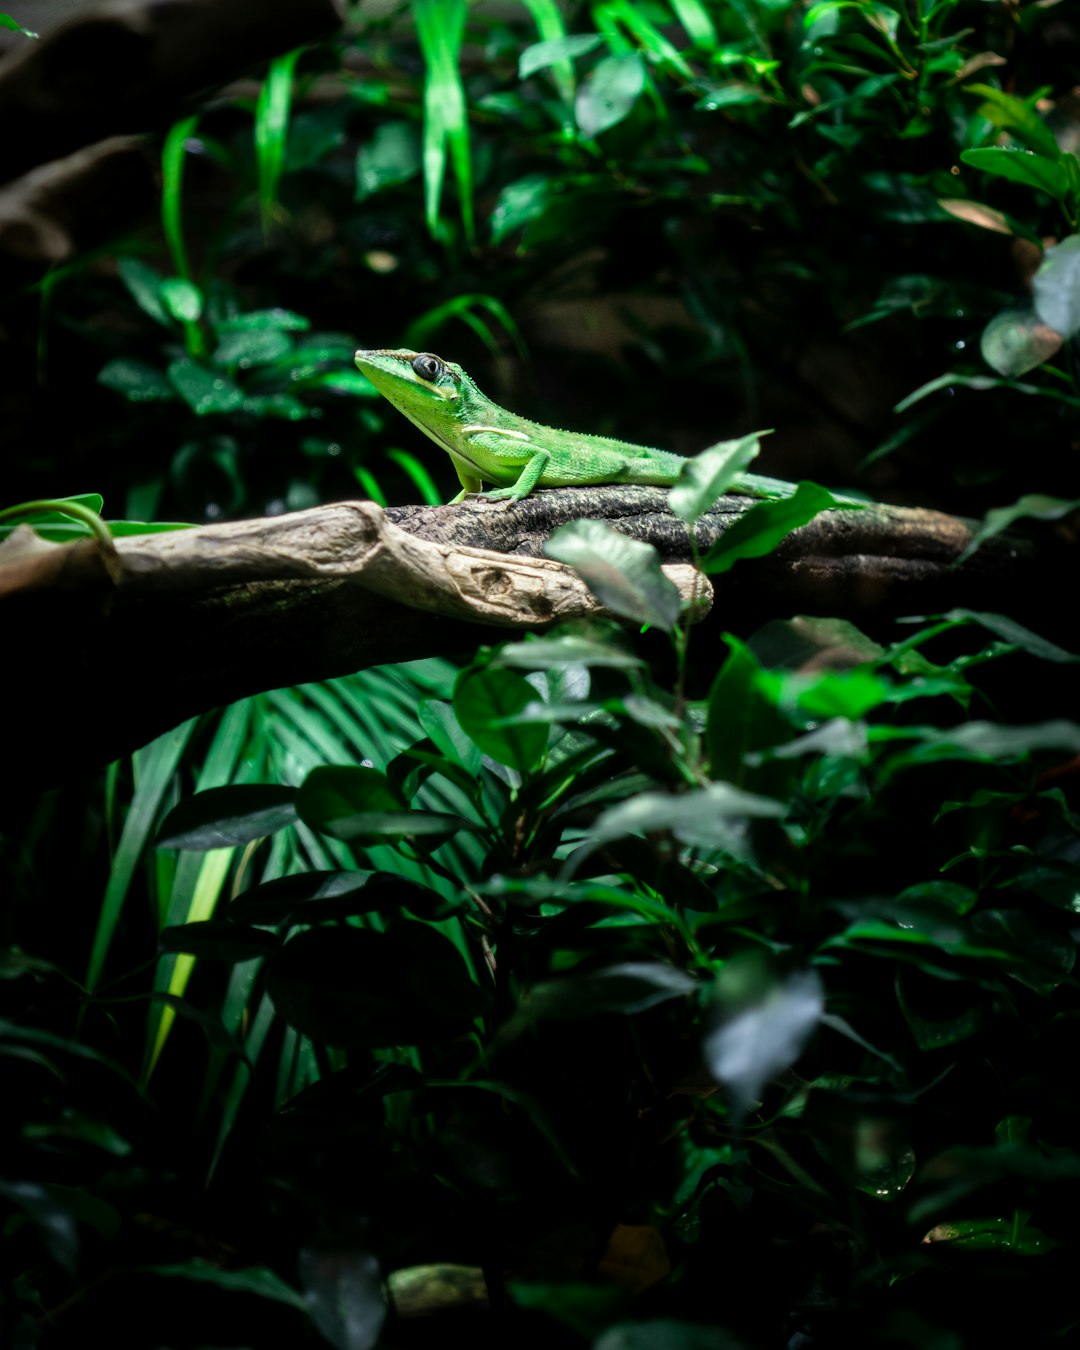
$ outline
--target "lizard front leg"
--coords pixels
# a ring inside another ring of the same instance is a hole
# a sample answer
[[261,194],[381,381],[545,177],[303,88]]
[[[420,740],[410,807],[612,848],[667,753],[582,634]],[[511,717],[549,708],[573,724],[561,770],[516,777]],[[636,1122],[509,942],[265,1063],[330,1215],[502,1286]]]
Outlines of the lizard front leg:
[[550,451],[536,447],[530,447],[533,453],[523,467],[519,476],[513,485],[489,491],[485,495],[489,500],[515,502],[519,501],[530,495],[551,460]]

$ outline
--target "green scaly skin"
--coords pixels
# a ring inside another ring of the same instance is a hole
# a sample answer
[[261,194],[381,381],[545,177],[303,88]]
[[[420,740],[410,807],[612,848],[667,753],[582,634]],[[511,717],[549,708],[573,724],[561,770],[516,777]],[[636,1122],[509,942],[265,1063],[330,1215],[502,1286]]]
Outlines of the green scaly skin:
[[[601,436],[562,431],[511,413],[485,396],[460,366],[433,355],[404,349],[358,350],[354,363],[390,403],[450,455],[463,488],[453,503],[489,484],[500,485],[484,494],[488,499],[515,502],[527,497],[535,488],[626,483],[672,487],[688,460],[680,455]],[[767,499],[793,495],[794,483],[743,473],[729,491]]]

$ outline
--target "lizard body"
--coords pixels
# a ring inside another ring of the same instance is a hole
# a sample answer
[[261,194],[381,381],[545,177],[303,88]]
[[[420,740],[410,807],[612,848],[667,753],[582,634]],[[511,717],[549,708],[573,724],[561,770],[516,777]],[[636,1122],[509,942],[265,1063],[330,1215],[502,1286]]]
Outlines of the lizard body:
[[[451,457],[463,489],[452,501],[459,502],[469,493],[481,491],[484,482],[499,485],[483,495],[495,500],[520,501],[538,487],[627,483],[661,486],[673,486],[688,461],[681,455],[602,436],[565,431],[544,425],[508,411],[485,396],[460,366],[431,354],[402,349],[358,350],[354,362],[382,395]],[[729,490],[757,497],[784,497],[795,492],[795,484],[751,474],[741,474]]]

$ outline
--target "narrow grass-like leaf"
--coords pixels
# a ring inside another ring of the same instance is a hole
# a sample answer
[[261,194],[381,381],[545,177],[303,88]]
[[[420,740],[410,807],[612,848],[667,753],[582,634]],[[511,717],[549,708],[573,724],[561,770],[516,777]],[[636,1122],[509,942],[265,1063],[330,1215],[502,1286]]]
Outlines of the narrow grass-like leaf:
[[448,155],[452,165],[457,185],[465,235],[470,244],[475,239],[471,158],[466,100],[459,67],[460,52],[468,9],[466,0],[414,0],[412,12],[425,62],[423,161],[427,225],[434,234],[439,224],[441,198]]
[[91,948],[86,979],[88,988],[93,989],[99,980],[118,921],[121,909],[137,865],[150,842],[157,814],[198,719],[191,719],[158,738],[136,753],[134,760],[136,786],[113,858]]
[[264,235],[269,233],[277,207],[278,188],[285,161],[285,149],[293,92],[295,67],[302,49],[295,49],[272,60],[261,89],[256,107],[254,133],[258,174],[258,194]]
[[[524,0],[542,41],[525,51],[531,51],[540,46],[546,47],[550,50],[554,44],[570,40],[566,33],[562,13],[556,0]],[[551,64],[551,71],[561,100],[568,111],[572,104],[576,82],[572,59],[576,52],[567,51],[564,56]],[[528,78],[524,68],[525,52],[519,64],[519,79]],[[570,126],[569,116],[567,112],[564,124]],[[579,40],[592,35],[574,35]]]

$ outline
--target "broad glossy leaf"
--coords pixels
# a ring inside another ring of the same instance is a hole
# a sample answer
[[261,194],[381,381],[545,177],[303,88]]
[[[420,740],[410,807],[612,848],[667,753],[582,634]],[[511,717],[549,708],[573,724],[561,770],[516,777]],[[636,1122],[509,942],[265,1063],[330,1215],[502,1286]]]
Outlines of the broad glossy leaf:
[[1028,150],[999,147],[963,150],[960,157],[964,163],[988,173],[997,175],[1041,190],[1060,200],[1068,197],[1069,187],[1067,174],[1060,163]]
[[243,391],[231,380],[219,372],[213,371],[187,357],[171,361],[167,371],[168,378],[173,387],[197,415],[234,412],[240,409],[245,401]]
[[158,322],[168,327],[172,327],[169,316],[161,297],[161,288],[165,278],[154,269],[135,257],[122,257],[118,264],[119,275],[141,309]]
[[570,34],[532,44],[521,53],[518,66],[518,78],[522,80],[563,60],[572,60],[593,50],[602,45],[603,37],[597,33],[585,34]]
[[798,970],[774,982],[759,980],[753,972],[744,992],[744,973],[736,960],[723,969],[717,982],[721,1009],[714,1025],[705,1035],[703,1046],[706,1062],[713,1076],[728,1089],[738,1113],[745,1113],[759,1099],[766,1083],[797,1061],[818,1025],[824,1010],[824,989],[816,969]]
[[158,848],[178,848],[201,851],[246,843],[265,836],[294,823],[296,819],[296,789],[257,783],[206,789],[180,803],[167,815],[160,828],[157,840]]
[[625,647],[623,635],[615,628],[601,637],[582,632],[569,631],[528,638],[520,642],[508,644],[500,648],[494,661],[498,664],[532,670],[558,669],[568,665],[576,665],[622,669],[640,668],[644,661]]
[[99,383],[122,394],[131,402],[166,401],[176,399],[176,392],[163,371],[142,361],[125,358],[119,358],[107,363],[97,377]]
[[963,1219],[936,1224],[922,1239],[922,1245],[945,1243],[967,1250],[1004,1250],[1027,1256],[1042,1255],[1058,1246],[1058,1242],[1041,1231],[1013,1218],[991,1217],[978,1219]]
[[159,1265],[147,1267],[148,1271],[160,1276],[185,1279],[209,1283],[224,1291],[249,1294],[283,1303],[302,1311],[307,1310],[303,1297],[269,1268],[249,1265],[239,1269],[226,1269],[197,1259],[181,1265]]
[[483,754],[522,773],[528,773],[539,764],[547,745],[548,731],[546,723],[506,724],[506,719],[515,719],[529,704],[538,702],[536,690],[524,677],[511,670],[490,666],[483,668],[464,671],[456,684],[452,710],[460,727]]
[[371,140],[359,149],[356,164],[356,200],[363,200],[386,188],[409,181],[421,171],[421,140],[420,129],[414,122],[390,121],[380,123]]
[[198,320],[202,313],[204,301],[202,292],[192,281],[179,277],[170,277],[163,280],[160,287],[161,300],[169,314],[174,318],[183,322],[192,323]]
[[741,786],[752,784],[779,795],[784,791],[788,775],[782,770],[771,771],[753,768],[747,758],[751,753],[771,749],[791,739],[792,730],[789,722],[777,708],[780,686],[772,672],[764,670],[748,647],[730,633],[723,637],[730,650],[709,695],[706,730],[706,743],[710,765],[710,776]]
[[424,917],[441,917],[448,909],[447,903],[438,893],[419,883],[393,874],[361,870],[336,872],[321,870],[280,877],[243,893],[230,903],[227,913],[229,919],[239,923],[278,924],[290,918],[296,923],[354,916],[374,912],[395,912],[404,907]]
[[715,444],[689,459],[681,471],[678,481],[668,494],[668,502],[672,511],[689,526],[713,507],[718,498],[725,493],[739,475],[760,452],[759,433],[754,433],[739,439]]
[[236,922],[223,920],[203,920],[161,929],[158,940],[159,950],[163,952],[186,952],[203,959],[218,960],[233,963],[267,955],[278,948],[280,941],[277,935],[260,928],[242,926]]
[[660,963],[627,962],[595,971],[537,985],[527,994],[521,1005],[521,1012],[529,1020],[565,1020],[608,1013],[635,1014],[672,999],[691,995],[699,989],[699,982],[678,968]]
[[1061,152],[1052,131],[1032,103],[989,85],[979,83],[964,86],[964,92],[981,95],[985,101],[979,109],[979,114],[994,125],[1009,132],[1027,145],[1030,150],[1053,161],[1060,159]]
[[300,1250],[298,1268],[307,1308],[319,1333],[336,1350],[369,1350],[377,1344],[386,1315],[386,1305],[377,1258],[368,1250],[346,1247],[322,1248],[306,1247]]
[[593,825],[591,841],[598,843],[630,834],[670,833],[687,845],[710,849],[720,849],[737,854],[745,852],[745,837],[750,820],[782,817],[787,810],[784,803],[750,793],[723,782],[714,782],[702,788],[680,793],[643,792],[604,812]]
[[213,360],[220,365],[236,365],[244,369],[271,363],[291,350],[292,342],[285,332],[275,329],[268,328],[243,330],[225,334],[213,354]]
[[952,216],[985,229],[1011,236],[1015,233],[1013,226],[1006,214],[987,205],[964,198],[938,199],[938,204]]
[[481,761],[481,750],[459,723],[451,703],[440,699],[426,699],[419,704],[417,716],[421,726],[437,749],[449,760],[474,777],[479,772]]
[[304,316],[292,311],[277,307],[268,309],[237,314],[214,323],[215,331],[220,335],[242,332],[261,331],[305,331],[311,328],[310,320]]
[[1080,235],[1073,234],[1046,250],[1044,260],[1032,280],[1034,310],[1042,322],[1068,339],[1080,332]]
[[983,357],[999,374],[1012,378],[1026,373],[1047,361],[1062,347],[1064,340],[1062,334],[1046,324],[1030,305],[1004,310],[990,320],[983,331],[980,340],[980,349]]
[[1026,725],[1008,725],[987,721],[973,721],[956,728],[936,733],[937,737],[945,743],[958,746],[980,757],[993,758],[1009,758],[1046,749],[1064,750],[1074,754],[1080,754],[1080,723],[1062,720]]
[[852,509],[849,503],[840,503],[830,492],[814,483],[802,482],[792,496],[780,500],[759,502],[726,529],[702,561],[702,569],[708,576],[725,573],[740,559],[764,556],[775,549],[792,531],[806,524],[822,511],[842,505],[847,509]]
[[606,57],[601,60],[578,89],[575,104],[575,118],[583,137],[592,138],[613,127],[627,117],[645,87],[645,67],[643,57],[637,52],[632,51]]
[[356,817],[368,817],[373,813],[406,814],[409,806],[401,792],[377,769],[360,766],[320,766],[310,772],[297,793],[296,810],[302,820],[313,829],[336,837],[363,843],[381,843],[381,836],[357,827]]
[[599,520],[578,520],[557,528],[544,545],[544,555],[573,567],[607,608],[624,617],[670,631],[676,622],[680,607],[679,591],[661,572],[659,556],[652,546],[629,538]]

